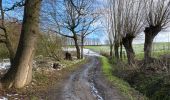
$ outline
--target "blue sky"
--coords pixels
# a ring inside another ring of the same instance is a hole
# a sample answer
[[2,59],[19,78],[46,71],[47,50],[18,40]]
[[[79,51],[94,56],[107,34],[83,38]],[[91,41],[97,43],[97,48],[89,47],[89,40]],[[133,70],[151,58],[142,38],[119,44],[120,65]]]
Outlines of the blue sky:
[[[158,34],[154,40],[154,42],[166,42],[170,41],[170,28],[169,28],[165,31],[163,31]],[[97,38],[101,40],[102,42],[103,44],[106,39],[107,41],[107,36],[106,36],[104,31],[102,31],[104,30],[99,28],[98,31],[95,32],[88,36],[88,38]],[[17,8],[15,12],[11,11],[7,12],[7,16],[18,18],[20,20],[22,20],[23,10],[23,8]],[[21,1],[19,0],[3,0],[3,6],[6,7],[11,7],[12,5],[13,4],[17,1]],[[144,43],[144,35],[142,32],[134,41],[133,43]],[[97,0],[96,5],[96,7],[98,7],[102,6],[102,3],[103,5],[105,0]],[[102,22],[98,21],[92,25],[95,27],[102,27],[101,23]]]
[[[15,11],[10,11],[6,12],[6,16],[19,19],[20,20],[24,19],[23,18],[23,8],[15,8]],[[97,38],[101,40],[101,41],[105,41],[106,39],[106,37],[105,37],[103,29],[98,28],[98,30],[88,36],[87,38]],[[20,0],[3,0],[3,8],[7,8],[12,7],[13,4],[19,1],[22,1]],[[94,23],[93,26],[94,27],[101,27],[100,22],[99,20],[98,22]],[[102,4],[101,0],[97,0],[96,5],[95,3],[96,7],[100,7],[101,3]]]
[[[22,15],[23,17],[23,8],[16,8],[14,13],[14,11],[9,11],[5,13],[6,15],[6,16],[19,19],[20,20],[24,19],[23,18]],[[6,9],[4,8],[8,8],[12,7],[12,5],[18,1],[22,1],[20,0],[2,0],[3,2],[3,8]]]

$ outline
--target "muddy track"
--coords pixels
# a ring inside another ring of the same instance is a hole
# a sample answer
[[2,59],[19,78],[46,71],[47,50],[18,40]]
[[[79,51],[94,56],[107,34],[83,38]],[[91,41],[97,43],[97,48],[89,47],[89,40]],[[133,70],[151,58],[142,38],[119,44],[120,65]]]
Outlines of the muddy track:
[[[49,96],[47,96],[47,99],[50,100],[124,100],[126,99],[122,96],[120,94],[115,87],[114,87],[107,82],[102,74],[101,69],[101,64],[98,58],[99,57],[92,56],[87,58],[89,59],[89,62],[83,65],[82,65],[80,69],[72,73],[67,80],[64,80],[61,84],[60,89],[58,90],[59,92],[54,92]],[[55,91],[55,89],[53,90]]]

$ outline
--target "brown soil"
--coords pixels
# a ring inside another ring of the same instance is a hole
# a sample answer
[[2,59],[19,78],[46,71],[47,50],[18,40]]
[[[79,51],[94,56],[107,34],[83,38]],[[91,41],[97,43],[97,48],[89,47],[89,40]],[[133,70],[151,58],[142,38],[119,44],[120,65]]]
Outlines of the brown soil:
[[57,87],[53,87],[53,89],[50,89],[46,95],[46,99],[51,100],[125,100],[125,99],[115,87],[110,84],[105,79],[102,74],[101,69],[101,64],[98,58],[96,57],[89,57],[89,62],[81,66],[81,68],[69,75],[69,78],[67,78],[60,82]]
[[[90,56],[92,57],[88,57],[87,63],[83,64],[77,65],[70,67],[64,69],[60,71],[54,71],[45,75],[46,76],[40,75],[39,79],[34,82],[35,85],[31,84],[32,85],[28,86],[21,90],[13,90],[1,91],[2,96],[8,97],[9,100],[17,99],[22,100],[72,100],[126,100],[115,87],[108,82],[104,77],[104,75],[102,75],[100,59],[99,61],[98,57]],[[13,96],[6,95],[9,94]]]
[[60,85],[61,87],[60,83],[64,80],[68,79],[69,75],[80,68],[82,64],[86,62],[86,60],[79,62],[79,64],[74,64],[63,69],[58,71],[59,70],[52,70],[48,71],[44,70],[38,71],[34,71],[33,75],[33,79],[31,84],[21,89],[17,90],[18,89],[1,90],[0,91],[0,99],[4,98],[2,97],[8,98],[8,100],[15,100],[13,99],[20,100],[37,100],[44,99],[46,100],[46,96],[45,96],[48,92],[48,90],[52,90],[55,86],[56,90]]

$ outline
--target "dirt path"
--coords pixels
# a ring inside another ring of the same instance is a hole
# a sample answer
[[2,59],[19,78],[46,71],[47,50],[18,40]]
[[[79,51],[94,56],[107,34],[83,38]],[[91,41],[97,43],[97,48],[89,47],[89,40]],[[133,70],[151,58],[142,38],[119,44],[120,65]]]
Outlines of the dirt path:
[[72,73],[68,79],[64,80],[61,82],[59,90],[56,90],[59,92],[55,92],[55,89],[51,91],[51,93],[49,92],[50,95],[47,96],[47,99],[50,100],[125,100],[116,89],[116,88],[111,85],[106,81],[101,72],[101,66],[100,62],[98,58],[94,56],[90,56],[92,57],[89,57],[89,61],[87,64],[83,65],[82,65],[80,69]]

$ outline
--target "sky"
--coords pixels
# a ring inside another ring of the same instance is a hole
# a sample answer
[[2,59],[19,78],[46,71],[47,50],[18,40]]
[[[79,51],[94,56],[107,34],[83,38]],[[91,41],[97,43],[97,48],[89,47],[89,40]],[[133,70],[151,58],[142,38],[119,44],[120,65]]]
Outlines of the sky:
[[[97,31],[88,36],[88,38],[96,38],[100,39],[100,40],[103,44],[107,39],[106,33],[103,31],[104,30],[99,27],[102,27],[101,22],[100,20],[93,24],[94,27],[98,27],[100,28]],[[160,32],[156,37],[155,36],[154,42],[170,42],[170,28],[169,28],[165,30]],[[19,18],[17,19],[22,20],[22,17],[21,17],[23,14],[23,8],[17,8],[17,13],[15,12],[7,12],[7,16]],[[144,33],[142,32],[143,33],[139,33],[141,34],[137,36],[133,42],[135,44],[144,43]],[[6,7],[11,7],[13,3],[14,4],[17,1],[21,1],[19,0],[3,0],[3,6]],[[97,0],[96,4],[97,6],[95,7],[99,7],[103,5],[106,0]]]
[[[162,32],[158,32],[160,33],[155,37],[154,42],[170,42],[170,27],[166,29],[161,31]],[[145,37],[143,32],[141,33],[134,39],[133,44],[139,44],[144,43],[144,41]],[[100,39],[102,42],[103,43],[107,40],[107,36],[106,36],[104,31],[100,30],[100,33],[94,33],[97,35],[94,37],[99,38],[100,38]],[[101,5],[99,6],[101,6],[107,1],[105,0],[97,0],[97,3]],[[95,22],[96,26],[99,26],[100,28],[101,24],[99,20],[96,24]]]
[[[170,42],[170,28],[168,29],[165,30],[167,31],[164,30],[158,33],[159,34],[155,37],[154,42]],[[133,42],[135,44],[139,44],[144,43],[144,41],[145,37],[143,32],[141,33],[137,36]]]
[[[14,18],[18,18],[16,19],[21,20],[23,19],[22,15],[23,17],[23,8],[15,8],[15,12],[13,11],[9,11],[5,13],[6,15],[6,16]],[[22,1],[20,0],[2,0],[3,2],[3,8],[8,8],[12,7],[13,4],[19,1]]]

